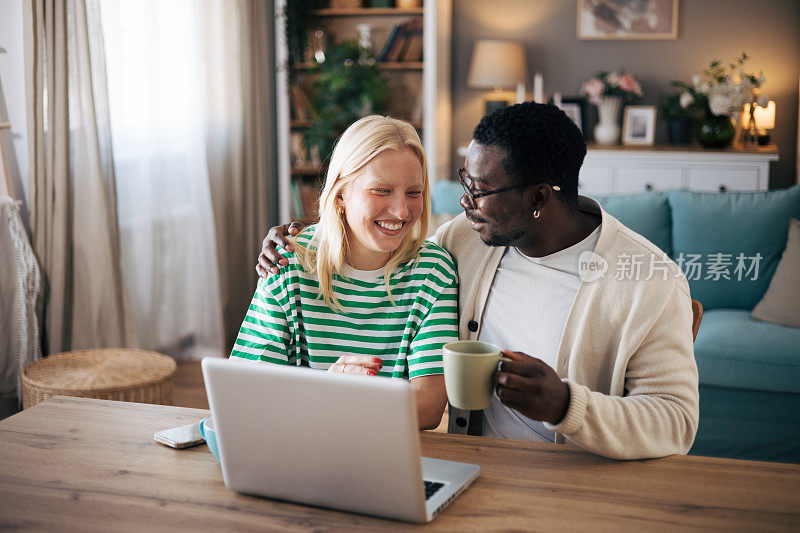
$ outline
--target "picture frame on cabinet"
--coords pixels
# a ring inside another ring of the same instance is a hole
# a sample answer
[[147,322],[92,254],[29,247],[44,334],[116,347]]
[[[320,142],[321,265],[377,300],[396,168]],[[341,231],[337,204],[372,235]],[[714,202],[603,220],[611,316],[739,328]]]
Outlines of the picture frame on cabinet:
[[579,130],[583,133],[587,125],[588,118],[587,115],[587,103],[585,98],[580,96],[569,96],[560,98],[560,104],[556,104],[555,100],[551,97],[548,103],[556,105],[565,112],[566,115],[578,126]]
[[581,107],[576,103],[562,103],[560,107],[564,112],[577,126],[582,133],[583,130],[583,123],[582,118]]
[[656,110],[655,106],[626,106],[624,112],[622,139],[622,145],[631,145],[650,146],[654,145],[655,135]]

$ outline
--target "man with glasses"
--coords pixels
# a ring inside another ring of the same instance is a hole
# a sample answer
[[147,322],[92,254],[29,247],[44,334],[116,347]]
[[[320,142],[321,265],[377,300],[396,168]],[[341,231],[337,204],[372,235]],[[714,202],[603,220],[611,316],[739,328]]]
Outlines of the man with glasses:
[[[465,191],[460,200],[465,213],[438,229],[435,239],[456,258],[459,277],[460,339],[480,339],[503,347],[509,360],[498,368],[496,394],[483,413],[450,412],[450,431],[524,440],[573,443],[600,455],[624,460],[687,453],[694,439],[698,421],[698,377],[692,349],[692,315],[688,284],[680,270],[657,247],[604,212],[594,200],[577,195],[578,174],[587,150],[579,129],[555,106],[525,103],[497,110],[480,121],[467,150],[465,164],[457,173]],[[616,267],[632,256],[647,264],[657,258],[669,276],[617,276]],[[258,271],[273,267],[272,242],[284,244],[283,229],[266,237]]]

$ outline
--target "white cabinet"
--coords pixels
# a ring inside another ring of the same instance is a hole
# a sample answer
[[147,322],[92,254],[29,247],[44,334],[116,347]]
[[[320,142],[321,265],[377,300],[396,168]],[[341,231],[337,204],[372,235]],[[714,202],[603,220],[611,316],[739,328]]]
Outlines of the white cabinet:
[[767,190],[769,181],[769,163],[780,159],[775,146],[707,150],[697,147],[678,148],[674,146],[634,147],[603,147],[589,145],[579,179],[579,192],[586,195],[599,194],[621,194],[682,188],[703,191],[742,191]]
[[767,189],[767,176],[761,177],[761,172],[757,167],[713,166],[699,167],[689,169],[688,182],[688,188],[701,191],[714,191],[723,192],[729,190],[737,190],[750,191]]
[[631,193],[644,191],[663,190],[682,187],[682,176],[683,172],[681,166],[673,164],[654,167],[638,163],[633,164],[619,165],[615,167],[616,174],[613,179],[613,189],[615,193]]
[[580,172],[579,185],[579,189],[581,193],[590,195],[595,194],[610,194],[613,189],[612,180],[613,166],[609,164],[597,164],[587,169],[585,163]]

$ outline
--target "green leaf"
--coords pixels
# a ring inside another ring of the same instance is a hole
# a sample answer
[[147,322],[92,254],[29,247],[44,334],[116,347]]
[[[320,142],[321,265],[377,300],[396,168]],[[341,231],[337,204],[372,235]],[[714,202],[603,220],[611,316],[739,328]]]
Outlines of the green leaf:
[[318,117],[304,135],[305,144],[309,147],[316,146],[323,160],[330,157],[336,138],[352,123],[363,116],[366,111],[376,114],[384,114],[386,110],[387,86],[386,79],[375,63],[375,57],[365,50],[359,48],[356,41],[345,41],[326,49],[326,61],[314,67],[311,71],[316,77],[312,85],[311,103],[318,113]]

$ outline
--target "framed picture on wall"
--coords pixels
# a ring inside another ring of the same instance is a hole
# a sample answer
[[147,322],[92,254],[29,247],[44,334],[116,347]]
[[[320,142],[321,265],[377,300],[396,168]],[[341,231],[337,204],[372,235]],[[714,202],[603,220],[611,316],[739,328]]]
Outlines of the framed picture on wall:
[[622,140],[623,145],[642,145],[646,146],[654,144],[656,115],[656,110],[655,106],[626,106],[624,112]]
[[639,40],[676,39],[678,28],[678,0],[577,0],[577,30],[578,38],[584,40]]

